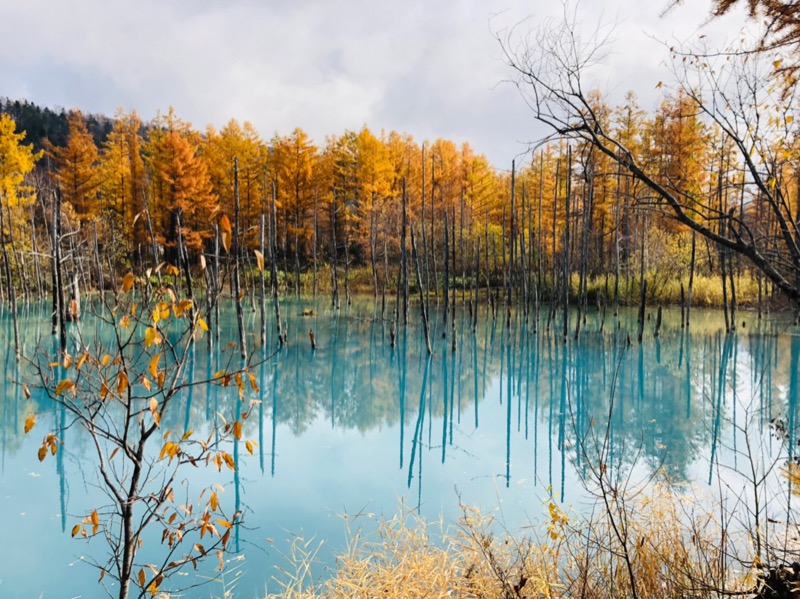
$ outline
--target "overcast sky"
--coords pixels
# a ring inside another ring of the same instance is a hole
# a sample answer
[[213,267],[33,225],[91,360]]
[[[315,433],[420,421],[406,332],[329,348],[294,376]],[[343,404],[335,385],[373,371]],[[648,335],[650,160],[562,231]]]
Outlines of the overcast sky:
[[[145,120],[173,105],[179,117],[202,130],[208,123],[220,128],[231,118],[252,122],[265,139],[302,127],[322,146],[325,136],[367,126],[375,132],[396,130],[413,135],[419,141],[441,137],[469,143],[502,169],[525,148],[525,143],[542,136],[517,90],[506,81],[514,75],[505,64],[495,35],[527,18],[524,28],[535,29],[547,17],[561,14],[561,0],[406,0],[399,2],[365,0],[0,0],[0,96],[29,100],[38,104],[113,115],[117,108],[136,109]],[[636,91],[644,108],[653,109],[658,101],[657,83],[669,75],[664,66],[668,53],[657,40],[688,40],[709,27],[734,34],[743,21],[740,14],[708,26],[709,0],[690,0],[662,16],[668,0],[582,0],[578,6],[581,25],[592,30],[599,22],[616,23],[613,48],[595,86],[618,99],[629,89]]]

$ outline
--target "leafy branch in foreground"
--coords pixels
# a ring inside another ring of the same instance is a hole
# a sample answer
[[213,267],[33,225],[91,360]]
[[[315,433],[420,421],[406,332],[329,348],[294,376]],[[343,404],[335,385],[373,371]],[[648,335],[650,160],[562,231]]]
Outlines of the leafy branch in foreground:
[[[227,443],[243,440],[243,427],[258,399],[245,403],[246,391],[259,392],[256,380],[244,361],[233,368],[232,359],[208,381],[193,381],[187,371],[195,338],[209,329],[190,300],[177,298],[171,288],[161,288],[143,298],[135,293],[133,273],[126,274],[116,294],[116,302],[95,316],[103,325],[95,330],[111,330],[110,340],[98,333],[88,341],[78,331],[73,350],[59,353],[55,359],[42,349],[32,363],[44,392],[68,415],[62,427],[47,431],[38,452],[40,462],[61,449],[64,430],[77,426],[87,432],[93,447],[98,486],[108,499],[107,504],[94,507],[71,529],[72,537],[91,539],[100,536],[108,546],[107,559],[90,561],[99,571],[99,582],[119,584],[118,591],[106,586],[106,592],[120,597],[155,595],[169,588],[168,579],[188,565],[196,569],[202,559],[216,556],[221,570],[232,530],[243,522],[241,512],[227,514],[219,495],[225,489],[217,483],[196,491],[177,476],[188,466],[235,470],[238,463],[224,448]],[[238,397],[228,414],[219,413],[200,430],[162,430],[163,417],[184,391],[194,385],[237,386]],[[36,416],[31,414],[24,424],[26,434],[35,427]],[[246,449],[252,454],[257,442],[244,439]],[[160,531],[160,548],[156,541]]]

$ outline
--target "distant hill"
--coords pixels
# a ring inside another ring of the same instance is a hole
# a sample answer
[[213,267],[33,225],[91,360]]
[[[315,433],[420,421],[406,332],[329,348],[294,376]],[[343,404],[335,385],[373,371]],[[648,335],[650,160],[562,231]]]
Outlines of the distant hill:
[[[8,98],[0,98],[0,114],[9,114],[16,122],[18,131],[26,131],[26,141],[32,142],[37,151],[43,149],[46,138],[55,146],[65,146],[67,142],[68,130],[67,118],[72,112],[59,107],[54,109],[39,106],[26,100],[12,100]],[[104,142],[113,127],[114,120],[104,115],[83,115],[88,129],[93,136],[98,147]]]

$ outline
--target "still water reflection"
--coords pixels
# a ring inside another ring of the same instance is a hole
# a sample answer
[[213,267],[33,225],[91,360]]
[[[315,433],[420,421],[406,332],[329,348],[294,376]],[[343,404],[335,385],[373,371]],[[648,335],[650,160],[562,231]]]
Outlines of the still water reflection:
[[[324,300],[284,303],[283,309],[289,329],[289,346],[278,354],[257,346],[259,325],[257,312],[248,313],[247,329],[260,385],[258,417],[247,422],[244,436],[259,441],[253,457],[237,444],[232,448],[239,467],[235,474],[199,469],[186,473],[189,488],[221,481],[229,507],[244,510],[246,526],[236,530],[231,571],[186,596],[217,596],[234,587],[236,596],[255,597],[278,587],[272,579],[294,533],[324,541],[318,575],[345,541],[341,513],[393,514],[401,501],[433,519],[455,520],[459,500],[499,514],[511,529],[539,517],[546,496],[577,505],[586,500],[580,482],[592,453],[579,450],[590,429],[609,431],[609,468],[635,467],[645,472],[661,469],[674,484],[713,484],[717,462],[737,467],[742,421],[754,422],[769,446],[769,423],[776,418],[795,428],[800,339],[785,318],[758,320],[747,314],[737,335],[724,335],[721,313],[694,311],[691,333],[679,328],[679,314],[667,312],[659,339],[649,321],[644,344],[627,344],[636,329],[636,314],[628,311],[617,317],[589,314],[578,341],[563,342],[557,322],[540,324],[538,335],[517,315],[509,327],[481,311],[475,332],[466,311],[456,318],[457,350],[433,327],[434,353],[428,357],[419,327],[400,328],[395,348],[390,345],[390,324],[380,319],[380,307],[364,300],[334,313]],[[0,352],[6,373],[0,398],[0,512],[5,542],[0,550],[0,597],[101,597],[94,570],[81,562],[82,556],[105,554],[102,543],[70,540],[69,529],[90,508],[102,503],[88,439],[78,430],[66,430],[56,461],[37,462],[38,435],[22,435],[24,419],[33,408],[41,413],[37,431],[64,423],[64,414],[39,396],[26,401],[15,381],[31,376],[9,353],[8,317],[2,316],[6,337]],[[190,386],[162,425],[177,430],[207,428],[219,412],[239,401],[234,389]],[[206,379],[231,358],[227,342],[236,336],[232,310],[225,310],[221,343],[210,352],[205,342],[196,343],[187,376]],[[28,306],[21,325],[27,351],[51,344],[46,306]],[[94,334],[96,324],[88,317],[81,325],[84,335]],[[317,351],[310,349],[309,328],[316,334]],[[305,308],[315,308],[315,316],[301,316]]]

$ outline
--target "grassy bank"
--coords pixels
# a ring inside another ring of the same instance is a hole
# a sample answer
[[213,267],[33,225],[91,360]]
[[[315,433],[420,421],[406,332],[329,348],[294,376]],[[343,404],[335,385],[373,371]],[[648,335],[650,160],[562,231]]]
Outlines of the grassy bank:
[[546,503],[546,521],[512,535],[495,520],[465,506],[458,524],[448,528],[422,521],[410,511],[403,511],[391,519],[378,519],[374,534],[362,535],[356,521],[351,523],[349,548],[337,558],[337,567],[328,579],[314,584],[310,576],[313,554],[303,540],[297,540],[292,549],[292,563],[281,581],[283,592],[269,596],[302,599],[316,597],[400,597],[565,598],[655,598],[712,597],[743,594],[758,583],[756,570],[743,564],[753,564],[753,552],[747,531],[738,533],[718,520],[719,512],[703,511],[697,497],[690,498],[662,485],[654,485],[648,492],[624,497],[609,492],[599,495],[597,504],[588,516],[567,513],[554,500]]
[[[667,276],[663,273],[652,272],[645,276],[648,285],[647,304],[652,305],[681,305],[681,283],[688,294],[689,280],[688,275],[680,277]],[[723,307],[722,281],[718,275],[695,274],[692,287],[692,307]],[[592,306],[605,304],[611,307],[615,300],[615,277],[611,275],[590,278],[587,283],[587,303]],[[759,302],[758,281],[746,271],[734,278],[737,305],[744,308],[756,308]],[[621,277],[617,289],[620,306],[638,306],[640,299],[640,281],[637,275],[629,278]],[[349,279],[349,288],[353,294],[372,294],[375,288],[370,267],[351,268]],[[318,295],[331,293],[332,280],[330,266],[320,266],[316,278]],[[300,274],[300,290],[304,295],[314,293],[314,279],[312,271]],[[279,276],[282,293],[291,294],[295,288],[294,275],[281,272]],[[572,303],[578,302],[579,276],[573,273],[570,284],[570,299]],[[461,277],[456,277],[456,296],[461,298],[462,286],[470,293],[474,282],[470,279],[462,281]],[[765,309],[769,306],[780,306],[782,302],[771,299],[766,286],[762,286],[762,304]],[[540,295],[545,302],[553,296],[549,276],[543,280]],[[387,300],[395,298],[397,281],[391,276],[386,289]],[[418,293],[412,275],[408,290],[411,297],[416,298]],[[340,297],[344,297],[343,272],[339,272]],[[378,296],[383,292],[383,279],[379,273],[378,286]],[[480,293],[485,296],[486,281],[482,279]],[[494,282],[502,288],[502,279]],[[431,296],[435,294],[435,289],[430,289]],[[732,292],[728,289],[728,302]],[[560,295],[556,294],[556,300],[560,301]]]

